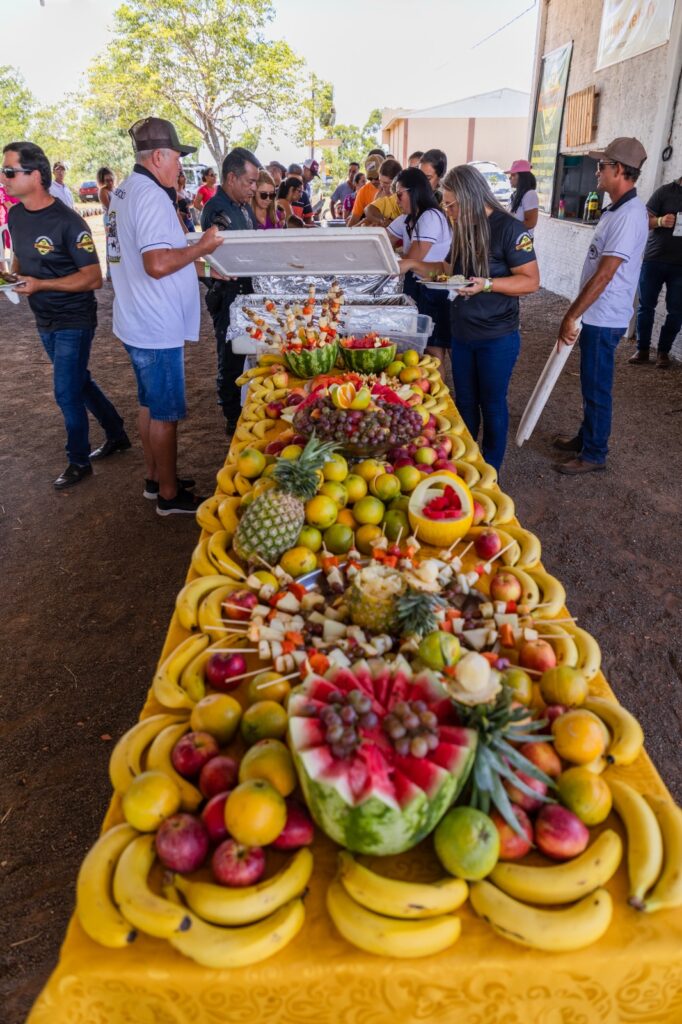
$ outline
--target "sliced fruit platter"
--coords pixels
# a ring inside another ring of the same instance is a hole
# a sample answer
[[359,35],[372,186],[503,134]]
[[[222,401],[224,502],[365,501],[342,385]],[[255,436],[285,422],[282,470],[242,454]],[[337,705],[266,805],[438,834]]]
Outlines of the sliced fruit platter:
[[[599,940],[612,924],[615,872],[627,875],[629,914],[682,906],[682,812],[668,798],[641,795],[633,766],[643,749],[643,733],[633,716],[611,697],[600,676],[599,644],[565,610],[565,588],[542,568],[540,542],[515,522],[513,501],[499,490],[450,402],[443,400],[437,362],[404,352],[402,365],[385,374],[352,374],[293,381],[277,360],[266,359],[249,375],[249,398],[214,496],[201,505],[197,518],[204,532],[192,556],[190,579],[176,598],[175,634],[182,637],[156,668],[148,714],[116,743],[109,766],[121,822],[103,834],[82,863],[76,912],[87,935],[106,946],[122,947],[143,931],[205,966],[234,969],[277,954],[305,927],[304,891],[315,874],[315,851],[338,846],[337,875],[324,874],[328,917],[339,935],[362,951],[386,957],[428,957],[450,948],[476,916],[507,941],[550,952],[576,950]],[[416,434],[396,441],[385,458],[348,459],[314,429],[309,438],[301,430],[309,410],[321,409],[328,408],[369,416],[380,401],[412,415]],[[429,883],[396,873],[395,860],[435,857],[441,876]]]

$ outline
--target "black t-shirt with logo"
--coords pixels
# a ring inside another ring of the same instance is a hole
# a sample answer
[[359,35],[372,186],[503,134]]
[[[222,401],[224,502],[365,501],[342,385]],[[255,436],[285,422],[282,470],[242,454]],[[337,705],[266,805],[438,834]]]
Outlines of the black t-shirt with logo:
[[[56,198],[53,203],[41,210],[29,211],[20,202],[9,209],[8,225],[14,252],[18,262],[20,274],[44,280],[66,277],[85,267],[99,263],[91,233],[84,219]],[[93,290],[73,293],[54,291],[41,291],[29,296],[28,301],[40,330],[47,332],[70,329],[92,328],[96,326],[96,300]]]
[[[515,297],[491,292],[475,294],[469,298],[457,297],[451,304],[451,328],[453,338],[459,341],[491,340],[509,334],[519,328],[519,300]],[[495,209],[489,216],[490,244],[488,278],[510,277],[512,269],[536,261],[532,238],[521,222],[509,214]],[[453,267],[453,274],[464,273],[459,259]]]
[[[643,259],[670,263],[678,265],[682,265],[682,236],[674,236],[672,228],[657,227],[650,231]],[[665,185],[656,190],[646,204],[648,211],[656,217],[661,217],[667,214],[674,214],[682,220],[682,184],[676,181]]]

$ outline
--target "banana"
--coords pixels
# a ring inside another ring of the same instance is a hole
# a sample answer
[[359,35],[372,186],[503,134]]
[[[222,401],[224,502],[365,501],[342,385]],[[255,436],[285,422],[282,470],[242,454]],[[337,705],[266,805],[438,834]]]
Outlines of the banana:
[[198,523],[206,532],[211,533],[221,528],[221,524],[217,516],[218,507],[225,496],[223,493],[216,493],[203,501],[198,508],[196,514],[196,518]]
[[575,641],[579,655],[578,667],[590,682],[599,672],[601,664],[601,652],[598,643],[589,633],[572,623],[567,623],[566,628]]
[[517,564],[526,570],[533,568],[540,562],[541,556],[541,545],[539,539],[531,532],[519,526],[510,523],[505,525],[506,532],[517,541],[520,546],[520,556]]
[[216,567],[211,561],[209,557],[207,548],[208,544],[208,538],[199,541],[192,553],[191,560],[191,569],[199,576],[204,576],[216,574]]
[[540,594],[538,586],[532,576],[524,570],[515,565],[513,566],[507,566],[506,570],[514,575],[519,581],[523,589],[521,600],[532,609],[540,602]]
[[208,541],[208,554],[213,563],[216,570],[229,578],[243,581],[246,575],[239,565],[229,556],[228,551],[232,542],[233,535],[226,530],[221,530],[211,535]]
[[226,581],[224,575],[213,573],[215,574],[200,577],[185,585],[179,592],[176,599],[176,611],[179,621],[183,628],[190,631],[196,628],[198,624],[198,606],[201,600],[212,590],[224,585]]
[[216,478],[219,489],[226,495],[234,495],[236,490],[233,479],[237,471],[237,463],[229,460],[218,472]]
[[479,496],[481,494],[487,497],[494,503],[496,511],[494,517],[490,520],[493,525],[503,525],[513,521],[515,513],[514,503],[512,499],[499,489],[485,488],[477,485],[475,497],[483,504]]
[[642,904],[646,893],[656,882],[661,872],[663,861],[663,841],[661,829],[655,813],[642,795],[621,780],[608,778],[608,783],[611,789],[614,807],[624,824],[628,840],[628,874],[630,885],[629,903],[638,907]]
[[460,459],[454,461],[457,468],[457,473],[470,488],[477,486],[480,479],[480,474],[478,470],[475,466],[468,462]]
[[[238,441],[243,441],[250,442],[252,439],[252,434],[251,425],[248,425],[240,421],[232,437]],[[221,489],[225,491],[225,488],[220,483]],[[233,491],[226,491],[226,493],[234,493],[234,489]]]
[[78,918],[83,929],[90,938],[103,945],[112,948],[124,947],[135,939],[136,932],[122,915],[112,898],[111,887],[114,871],[120,855],[138,834],[129,824],[122,824],[112,828],[100,836],[86,855],[79,870],[76,889],[76,909]]
[[463,439],[465,446],[465,454],[463,457],[465,461],[475,461],[481,459],[481,455],[480,450],[477,444],[468,433],[464,435]]
[[289,861],[276,875],[258,884],[239,889],[226,887],[204,882],[196,882],[179,875],[174,876],[174,884],[179,889],[190,909],[204,921],[223,926],[234,926],[247,924],[261,920],[304,893],[313,870],[313,857],[311,851],[305,847],[298,850]]
[[645,796],[656,817],[663,837],[665,859],[662,872],[654,888],[637,907],[649,913],[682,906],[682,810],[667,797],[653,796]]
[[112,751],[109,763],[109,777],[115,791],[121,794],[126,792],[134,778],[142,772],[141,761],[144,750],[155,738],[162,729],[179,721],[178,716],[170,714],[158,714],[140,720],[118,740]]
[[272,430],[277,426],[277,420],[266,419],[254,425],[253,434],[258,438],[264,438],[266,434]]
[[[602,754],[581,767],[595,774],[601,774],[609,766],[606,759]],[[610,740],[610,733],[609,735],[609,742]]]
[[485,525],[491,525],[497,513],[497,505],[489,496],[478,489],[473,489],[472,494],[475,500],[483,507],[485,514],[483,521]]
[[218,507],[217,514],[220,525],[219,529],[224,529],[233,534],[236,532],[239,522],[237,514],[237,510],[240,504],[240,497],[228,497],[222,500]]
[[550,642],[554,650],[556,657],[558,666],[564,666],[577,667],[579,659],[578,649],[573,639],[567,631],[560,625],[543,621],[541,623],[541,630],[543,634],[549,634],[551,638]]
[[171,756],[173,748],[181,737],[190,730],[189,719],[168,726],[159,733],[150,746],[146,761],[146,769],[162,771],[176,782],[181,795],[181,806],[183,810],[190,812],[195,811],[200,805],[204,798],[200,791],[176,771],[172,763]]
[[536,581],[542,593],[541,603],[543,607],[537,609],[535,617],[542,619],[552,619],[558,617],[565,606],[566,594],[564,587],[557,578],[546,572],[544,568],[539,565],[529,571],[529,575]]
[[224,632],[217,636],[215,631],[211,630],[211,637],[212,643],[198,654],[184,669],[179,680],[181,686],[196,703],[205,696],[206,691],[205,668],[206,664],[215,652],[215,648],[221,648],[226,644],[231,645],[243,640],[243,635],[230,633],[230,627],[226,626]]
[[606,758],[609,763],[624,766],[632,764],[636,759],[643,748],[644,740],[643,732],[637,719],[621,705],[614,700],[593,696],[588,696],[582,706],[603,720],[613,735],[606,751]]
[[236,581],[230,582],[226,581],[224,586],[212,590],[201,602],[198,609],[198,622],[199,630],[209,636],[212,642],[225,635],[231,631],[231,627],[223,623],[222,606],[223,601],[235,590],[240,588],[240,584]]
[[510,862],[499,862],[489,876],[489,880],[510,896],[522,901],[544,905],[561,904],[573,902],[607,883],[615,873],[622,859],[623,849],[622,841],[616,832],[610,829],[604,831],[582,854],[567,862],[549,867],[533,866]]
[[450,877],[444,878],[432,884],[415,883],[386,878],[363,866],[348,852],[344,851],[339,854],[339,878],[348,895],[367,909],[388,917],[403,919],[423,919],[451,913],[457,909],[467,900],[468,886],[464,880]]
[[444,915],[421,920],[399,920],[374,913],[352,899],[340,881],[335,879],[328,888],[326,900],[327,909],[336,928],[347,941],[364,951],[385,957],[402,958],[414,958],[434,955],[452,946],[459,937],[461,929],[460,919],[452,915]]
[[449,432],[447,436],[451,442],[452,448],[448,458],[455,460],[461,459],[466,449],[465,445],[461,437],[453,432]]
[[438,414],[436,416],[437,428],[439,432],[452,432],[460,436],[465,431],[465,425],[459,414],[455,414],[452,408],[449,408],[447,416]]
[[192,708],[195,703],[182,688],[179,681],[182,672],[189,663],[209,642],[209,638],[201,634],[193,634],[178,645],[157,668],[152,684],[153,695],[161,705],[168,708]]
[[154,893],[149,887],[148,876],[155,859],[155,838],[153,834],[145,834],[133,839],[121,854],[114,872],[113,883],[114,898],[125,918],[139,930],[158,938],[169,938],[175,932],[182,932],[191,927],[192,921],[185,909]]
[[[519,561],[520,550],[519,545],[511,535],[507,533],[506,528],[495,528],[495,531],[498,535],[502,544],[503,549],[508,548],[499,560],[506,566],[514,565]],[[467,541],[474,540],[483,532],[490,527],[478,526],[472,526],[467,533],[465,540]]]
[[480,475],[478,486],[485,488],[489,488],[493,486],[497,483],[497,472],[492,466],[479,457],[472,463],[478,471]]
[[567,952],[583,948],[599,940],[610,926],[613,909],[612,900],[607,890],[600,888],[566,909],[556,910],[538,909],[514,899],[487,881],[478,881],[470,887],[470,900],[475,912],[489,923],[496,933],[515,943],[550,952]]

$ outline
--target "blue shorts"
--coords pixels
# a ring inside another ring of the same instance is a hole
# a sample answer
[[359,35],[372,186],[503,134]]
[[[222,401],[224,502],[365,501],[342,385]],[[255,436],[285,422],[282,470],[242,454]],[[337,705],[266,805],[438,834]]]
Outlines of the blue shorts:
[[139,405],[149,409],[150,417],[155,420],[173,422],[186,418],[184,362],[184,346],[166,349],[148,349],[125,345],[137,379]]

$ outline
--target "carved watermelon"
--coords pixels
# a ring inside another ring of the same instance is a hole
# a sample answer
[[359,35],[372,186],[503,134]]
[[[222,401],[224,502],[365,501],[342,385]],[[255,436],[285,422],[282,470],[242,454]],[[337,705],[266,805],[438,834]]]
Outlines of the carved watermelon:
[[464,786],[472,766],[477,739],[476,732],[457,726],[452,705],[433,675],[425,671],[414,677],[408,664],[401,658],[390,664],[378,659],[357,662],[350,668],[332,668],[323,676],[310,676],[292,692],[289,702],[289,743],[307,804],[318,825],[334,840],[351,851],[382,856],[399,853],[414,846],[433,830]]
[[376,347],[355,347],[351,344],[341,341],[341,348],[342,358],[347,369],[366,374],[377,374],[386,369],[395,358],[396,354],[396,344],[390,344],[380,345]]
[[289,349],[284,352],[284,357],[290,371],[298,378],[305,379],[311,378],[323,373],[327,373],[335,366],[338,354],[338,340],[320,347],[312,348]]

